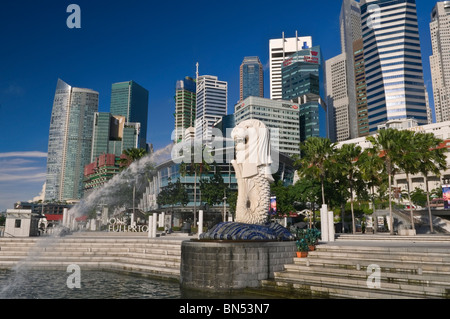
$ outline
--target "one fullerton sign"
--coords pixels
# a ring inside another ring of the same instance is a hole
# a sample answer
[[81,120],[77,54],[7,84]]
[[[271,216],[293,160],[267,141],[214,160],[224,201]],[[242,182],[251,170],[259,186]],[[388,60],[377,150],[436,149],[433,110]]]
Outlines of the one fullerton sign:
[[148,226],[146,225],[127,225],[126,218],[118,219],[120,218],[110,218],[108,221],[108,231],[111,232],[148,232]]

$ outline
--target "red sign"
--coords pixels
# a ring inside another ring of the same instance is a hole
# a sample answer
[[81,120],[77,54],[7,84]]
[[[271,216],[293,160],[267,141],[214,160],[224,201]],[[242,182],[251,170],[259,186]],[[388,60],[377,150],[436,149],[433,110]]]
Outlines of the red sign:
[[311,55],[316,56],[318,55],[318,52],[314,51],[311,51]]
[[292,57],[288,59],[283,62],[283,66],[288,66],[292,64]]
[[291,107],[294,109],[298,109],[298,106],[294,105]]
[[317,64],[319,63],[319,59],[315,57],[308,56],[304,56],[304,62],[314,63]]

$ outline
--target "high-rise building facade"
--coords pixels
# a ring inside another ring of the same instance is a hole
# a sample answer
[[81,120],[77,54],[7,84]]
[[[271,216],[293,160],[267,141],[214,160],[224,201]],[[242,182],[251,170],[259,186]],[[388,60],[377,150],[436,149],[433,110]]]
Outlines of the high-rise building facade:
[[378,0],[361,0],[362,35],[363,38],[367,94],[369,129],[370,133],[374,133],[379,125],[391,120],[413,118],[421,125],[427,124],[427,115],[421,54],[417,14],[415,0],[398,0],[394,1]]
[[430,56],[430,63],[434,102],[435,108],[436,122],[441,122],[450,120],[450,1],[441,1],[436,3],[436,6],[432,9],[430,26],[432,49],[432,56]]
[[240,101],[241,101],[250,96],[264,97],[264,82],[263,67],[260,61],[259,57],[253,56],[251,57],[245,57],[240,67]]
[[88,89],[72,87],[63,81],[58,79],[52,111],[49,134],[46,187],[45,200],[75,200],[80,199],[83,195],[83,182],[84,166],[90,162],[92,143],[94,113],[98,111],[98,104],[99,96],[98,92]]
[[175,107],[175,124],[174,139],[177,143],[183,140],[184,135],[187,128],[195,126],[196,112],[196,81],[190,77],[185,77],[184,79],[176,82]]
[[364,59],[363,39],[362,38],[353,42],[353,57],[354,61],[355,83],[356,101],[357,119],[358,137],[361,137],[369,135],[368,108],[367,103],[367,90]]
[[292,101],[298,103],[299,111],[300,133],[300,142],[304,141],[309,137],[316,137],[320,136],[320,119],[321,107],[325,108],[321,103],[321,97],[323,94],[323,63],[321,51],[319,46],[315,46],[310,48],[300,50],[285,60],[282,67],[282,99]]
[[283,62],[290,56],[302,49],[306,49],[312,47],[312,38],[309,36],[303,37],[299,37],[285,38],[283,31],[282,38],[276,39],[270,39],[269,44],[270,70],[270,98],[275,99],[282,100],[282,76],[281,71]]
[[111,114],[125,116],[125,123],[140,123],[140,131],[138,147],[146,149],[147,147],[146,139],[147,131],[148,105],[148,98],[149,94],[147,90],[134,81],[127,81],[112,84],[110,110]]
[[350,138],[350,117],[349,110],[350,106],[348,90],[349,79],[347,77],[347,53],[341,53],[341,54],[326,61],[326,74],[327,82],[326,80],[327,104],[333,108],[333,115],[334,129],[329,136],[332,141],[343,141]]
[[361,17],[359,3],[354,0],[343,0],[339,19],[341,42],[341,54],[326,61],[326,75],[327,81],[326,94],[327,102],[330,112],[333,116],[330,134],[330,139],[334,141],[342,141],[359,136],[358,125],[357,92],[355,73],[354,46],[355,42],[362,39],[361,24]]
[[228,84],[224,81],[220,81],[217,76],[205,75],[197,77],[196,96],[196,112],[195,139],[202,139],[206,141],[210,139],[212,135],[212,129],[215,123],[224,116],[227,115],[227,90]]
[[124,151],[130,148],[139,148],[140,127],[141,123],[132,123],[126,122],[124,116],[114,115],[112,113],[102,112],[96,112],[94,116],[92,147],[90,162],[92,163],[94,159],[103,154],[114,154],[119,157]]
[[300,111],[298,103],[289,101],[268,99],[251,96],[235,105],[235,111],[234,116],[236,125],[246,120],[253,119],[262,121],[271,131],[271,144],[273,148],[286,155],[299,155],[300,151],[299,147],[300,143]]
[[85,166],[84,171],[84,192],[85,196],[89,195],[94,189],[102,187],[104,185],[117,174],[119,173],[120,169],[120,156],[113,154],[109,154],[105,153],[95,158],[90,164]]

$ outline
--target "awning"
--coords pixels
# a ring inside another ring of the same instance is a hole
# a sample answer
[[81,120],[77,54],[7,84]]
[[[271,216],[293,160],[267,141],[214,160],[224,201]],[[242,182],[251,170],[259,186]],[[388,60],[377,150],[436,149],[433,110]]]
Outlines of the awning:
[[62,221],[63,219],[63,215],[61,214],[45,214],[45,216],[48,222],[49,221]]

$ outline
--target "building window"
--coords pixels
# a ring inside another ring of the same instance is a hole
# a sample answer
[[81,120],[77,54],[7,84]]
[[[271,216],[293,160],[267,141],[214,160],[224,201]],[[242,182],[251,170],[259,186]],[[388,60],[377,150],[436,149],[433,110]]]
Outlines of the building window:
[[15,228],[21,228],[21,219],[16,219],[15,222]]

